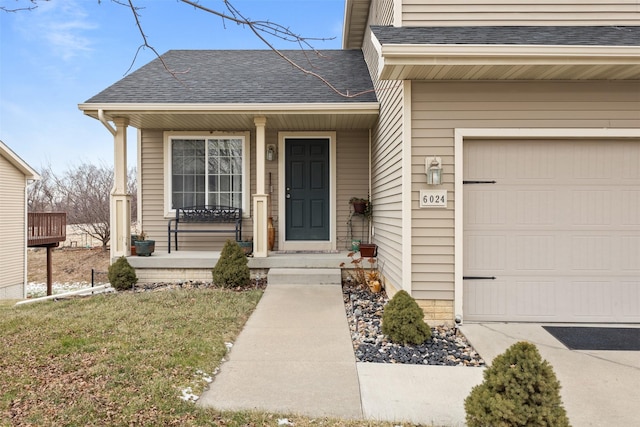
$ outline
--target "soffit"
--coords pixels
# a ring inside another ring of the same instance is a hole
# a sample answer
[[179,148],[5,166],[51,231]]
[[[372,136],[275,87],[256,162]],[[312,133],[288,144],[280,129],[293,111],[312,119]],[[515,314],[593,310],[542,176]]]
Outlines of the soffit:
[[343,29],[343,49],[359,49],[362,47],[364,35],[366,32],[366,26],[368,19],[371,0],[347,0],[345,3],[345,11]]
[[569,46],[553,46],[447,45],[393,45],[380,48],[382,58],[379,78],[383,80],[582,80],[640,80],[640,47],[631,46],[601,47]]
[[[322,110],[274,111],[255,110],[239,111],[214,111],[204,108],[200,110],[196,109],[189,111],[183,109],[171,110],[145,109],[143,105],[136,108],[126,108],[110,106],[103,110],[107,119],[111,120],[116,117],[127,118],[130,126],[140,129],[187,130],[236,130],[243,131],[255,129],[254,118],[259,117],[266,117],[266,129],[298,131],[303,130],[343,130],[370,129],[374,124],[378,116],[379,107],[377,103],[370,103],[349,110],[339,109],[330,110],[326,109]],[[98,109],[84,103],[81,108],[86,114],[94,118],[98,119]]]

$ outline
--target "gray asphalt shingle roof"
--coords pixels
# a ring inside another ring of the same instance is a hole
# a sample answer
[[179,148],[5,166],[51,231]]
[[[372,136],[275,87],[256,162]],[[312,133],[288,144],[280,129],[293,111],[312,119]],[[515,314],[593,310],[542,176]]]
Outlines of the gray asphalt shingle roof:
[[296,50],[281,51],[303,67],[322,76],[338,89],[351,94],[371,90],[369,93],[353,98],[345,98],[335,93],[321,81],[296,69],[271,50],[171,50],[161,56],[171,70],[187,72],[176,75],[180,82],[166,70],[157,58],[86,101],[86,103],[211,103],[215,104],[286,103],[346,103],[377,102],[372,83],[361,50],[321,50],[321,57],[313,53]]
[[371,26],[372,31],[381,44],[460,44],[513,45],[565,45],[588,46],[640,46],[640,26],[493,26],[459,27],[401,27]]

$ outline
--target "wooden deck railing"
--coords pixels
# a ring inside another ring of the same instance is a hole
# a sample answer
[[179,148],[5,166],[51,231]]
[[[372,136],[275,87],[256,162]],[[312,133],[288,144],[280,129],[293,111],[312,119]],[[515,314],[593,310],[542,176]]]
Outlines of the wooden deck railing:
[[38,212],[34,213],[28,213],[28,247],[49,246],[54,245],[66,240],[66,213],[47,213]]

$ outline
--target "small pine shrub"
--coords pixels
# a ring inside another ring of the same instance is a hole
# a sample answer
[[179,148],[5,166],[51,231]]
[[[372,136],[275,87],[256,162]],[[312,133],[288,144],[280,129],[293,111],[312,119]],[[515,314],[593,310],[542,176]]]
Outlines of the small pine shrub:
[[212,271],[213,279],[213,283],[218,286],[225,288],[229,288],[245,286],[250,283],[250,273],[248,265],[248,261],[241,247],[234,240],[228,240],[223,247],[220,257],[216,265]]
[[415,300],[405,291],[401,290],[394,295],[384,309],[382,321],[382,332],[389,337],[392,342],[406,344],[414,344],[418,345],[423,343],[431,338],[431,330],[424,320],[424,313]]
[[474,387],[465,401],[466,420],[469,427],[492,426],[498,427],[519,426],[549,426],[560,427],[569,426],[569,422],[559,394],[560,385],[549,363],[542,359],[535,345],[525,342],[518,342],[494,359],[490,367],[484,373],[484,382]]
[[130,289],[137,283],[138,279],[136,275],[135,270],[127,261],[126,257],[122,256],[116,260],[113,264],[109,266],[108,273],[108,278],[111,286],[117,290],[125,290]]

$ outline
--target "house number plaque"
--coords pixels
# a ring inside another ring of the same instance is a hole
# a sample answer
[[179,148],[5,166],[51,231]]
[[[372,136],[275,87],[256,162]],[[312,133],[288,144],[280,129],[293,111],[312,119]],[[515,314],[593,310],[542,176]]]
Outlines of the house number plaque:
[[447,208],[447,190],[420,190],[420,208]]

